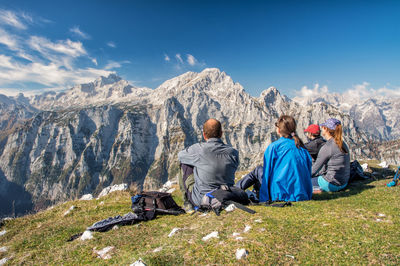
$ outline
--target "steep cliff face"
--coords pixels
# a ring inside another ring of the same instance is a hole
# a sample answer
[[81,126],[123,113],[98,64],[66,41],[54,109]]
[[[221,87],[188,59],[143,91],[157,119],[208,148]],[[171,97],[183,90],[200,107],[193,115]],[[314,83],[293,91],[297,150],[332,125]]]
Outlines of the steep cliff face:
[[[352,150],[352,156],[363,156],[363,151],[357,147],[358,143],[367,143],[367,137],[355,127],[354,120],[331,105],[319,103],[304,107],[282,95],[274,88],[270,88],[263,92],[259,98],[255,98],[246,93],[241,85],[233,82],[231,78],[217,69],[207,69],[200,73],[189,72],[166,82],[153,91],[143,90],[140,95],[131,90],[125,90],[126,94],[120,94],[122,80],[116,77],[102,78],[93,83],[82,92],[83,85],[74,88],[55,98],[44,97],[36,97],[30,100],[38,107],[49,111],[40,111],[22,125],[4,135],[0,143],[0,196],[5,200],[2,206],[2,214],[23,213],[32,209],[39,209],[54,203],[77,197],[87,193],[98,193],[102,188],[111,184],[125,182],[130,183],[134,182],[147,189],[155,189],[178,174],[179,168],[177,153],[185,147],[201,140],[202,125],[208,118],[213,117],[221,121],[224,129],[223,140],[240,151],[241,169],[249,169],[261,163],[262,155],[268,145],[277,138],[274,123],[281,113],[295,116],[298,123],[298,134],[304,137],[303,130],[311,123],[319,123],[332,116],[342,120],[345,127],[345,138]],[[107,101],[107,97],[90,97],[86,94],[101,95],[105,88],[111,89],[110,95],[119,95]],[[91,98],[84,104],[75,104],[78,95]],[[22,196],[15,196],[15,190]]]

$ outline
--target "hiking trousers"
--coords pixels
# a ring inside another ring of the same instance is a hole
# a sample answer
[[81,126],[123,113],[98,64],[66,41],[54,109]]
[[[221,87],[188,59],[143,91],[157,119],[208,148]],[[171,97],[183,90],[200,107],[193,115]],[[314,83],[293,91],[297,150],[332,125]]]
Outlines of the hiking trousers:
[[238,181],[235,185],[235,186],[240,188],[243,190],[245,190],[250,187],[253,186],[253,188],[256,192],[258,194],[260,190],[262,182],[263,176],[264,171],[262,166],[258,165],[255,169]]
[[194,205],[192,201],[191,194],[192,193],[195,182],[194,178],[193,169],[195,167],[188,165],[184,164],[180,164],[181,169],[179,177],[179,184],[181,192],[182,192],[183,198],[184,203],[190,203]]

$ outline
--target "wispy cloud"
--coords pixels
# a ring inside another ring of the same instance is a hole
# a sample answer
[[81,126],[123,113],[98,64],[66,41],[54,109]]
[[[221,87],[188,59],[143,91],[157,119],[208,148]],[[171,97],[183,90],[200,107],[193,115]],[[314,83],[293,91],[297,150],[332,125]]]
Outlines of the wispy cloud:
[[[98,65],[97,59],[92,57],[86,49],[81,41],[73,41],[69,39],[52,40],[44,36],[30,35],[28,31],[21,31],[42,22],[47,23],[51,21],[37,17],[33,17],[25,13],[16,13],[12,11],[4,10],[0,9],[0,46],[5,46],[3,54],[0,54],[0,88],[1,92],[11,94],[14,90],[9,88],[18,86],[35,93],[46,89],[38,90],[29,90],[29,84],[35,83],[46,88],[67,88],[76,84],[85,83],[91,81],[101,75],[106,76],[111,73],[110,69],[118,67],[116,65],[101,69],[86,66],[90,64]],[[90,37],[76,26],[70,29],[73,33],[78,35],[84,39]],[[128,62],[127,61],[117,62],[120,65]]]
[[127,60],[123,61],[121,61],[119,62],[110,60],[104,68],[104,69],[109,70],[118,68],[122,67],[123,64],[128,64],[131,62]]
[[80,30],[79,26],[75,26],[71,28],[70,29],[69,31],[74,34],[80,37],[81,38],[85,39],[89,39],[91,38],[90,35]]
[[180,64],[183,64],[184,63],[182,57],[181,58],[181,54],[178,53],[178,54],[175,55],[175,57]]
[[168,62],[170,61],[170,57],[166,54],[164,54],[164,60]]
[[197,61],[196,58],[192,55],[191,54],[187,54],[187,63],[192,66],[196,65]]
[[111,47],[112,48],[116,48],[116,44],[114,42],[110,41],[108,43],[107,41],[107,46]]
[[0,23],[6,25],[19,29],[25,30],[27,27],[23,21],[24,20],[32,21],[32,18],[29,16],[25,14],[25,15],[20,16],[16,13],[12,11],[0,9]]

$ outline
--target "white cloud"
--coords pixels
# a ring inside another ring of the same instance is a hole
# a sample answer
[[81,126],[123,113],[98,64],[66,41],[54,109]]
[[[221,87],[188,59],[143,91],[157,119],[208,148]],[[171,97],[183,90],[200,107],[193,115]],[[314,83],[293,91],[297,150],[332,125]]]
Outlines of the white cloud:
[[197,62],[196,58],[192,55],[191,54],[187,54],[187,61],[189,65],[194,66]]
[[184,63],[182,57],[181,58],[181,54],[178,53],[178,54],[175,55],[176,58],[179,63],[183,64]]
[[74,26],[74,27],[70,29],[70,32],[74,33],[76,35],[84,39],[90,39],[90,35],[80,30],[79,26]]
[[[3,24],[8,25],[14,27],[18,29],[22,29],[23,30],[27,29],[27,27],[22,21],[16,13],[11,11],[7,10],[0,9],[0,24]],[[28,16],[26,14],[21,17],[24,19],[28,18]],[[31,16],[30,18],[29,16],[29,20],[32,20]]]
[[2,44],[6,46],[10,49],[12,50],[16,50],[17,48],[17,42],[16,38],[7,32],[0,28],[0,44]]
[[170,57],[166,54],[164,54],[164,60],[168,62],[170,61]]
[[330,92],[327,86],[325,85],[321,87],[318,83],[314,84],[314,88],[308,88],[307,86],[303,86],[300,91],[295,92],[296,96],[296,100],[302,102],[307,102],[307,99],[315,99],[319,97],[334,96],[341,96],[341,101],[352,101],[356,99],[361,101],[366,100],[370,98],[383,97],[400,97],[400,88],[393,87],[393,88],[384,87],[377,89],[372,88],[370,83],[366,82],[362,82],[364,83],[354,85],[350,88],[341,93],[336,93]]
[[[52,40],[44,36],[31,36],[28,31],[22,32],[16,29],[25,29],[28,23],[32,24],[36,21],[49,23],[50,21],[40,18],[35,17],[33,18],[25,13],[14,13],[10,11],[5,11],[0,9],[0,46],[4,46],[8,48],[0,55],[0,92],[5,93],[9,95],[16,94],[22,90],[15,89],[9,89],[17,86],[23,88],[24,93],[28,92],[34,94],[48,90],[46,88],[61,88],[65,89],[75,85],[92,81],[100,76],[107,76],[112,72],[108,69],[119,67],[129,61],[116,62],[113,66],[111,61],[107,68],[100,69],[85,66],[89,64],[98,65],[97,59],[90,56],[82,42],[68,39]],[[29,90],[29,86],[33,83],[40,85],[44,88],[39,90]],[[71,31],[77,34],[86,34],[79,30],[79,26],[71,29]],[[12,26],[13,28],[2,27],[2,25]],[[78,58],[80,65],[77,65]],[[23,22],[27,22],[26,26]]]
[[56,42],[52,42],[44,37],[32,36],[28,42],[31,48],[39,52],[45,56],[49,56],[50,53],[55,52],[63,54],[69,56],[73,57],[77,57],[88,54],[80,41],[74,42],[68,39],[66,40],[60,40]]
[[329,90],[327,86],[326,85],[321,87],[320,86],[317,82],[312,89],[310,89],[306,86],[303,86],[300,91],[300,93],[297,92],[297,95],[303,97],[315,97],[329,93]]
[[116,44],[113,42],[111,41],[107,43],[107,47],[108,46],[112,48],[116,48]]
[[123,61],[121,61],[119,62],[110,60],[104,68],[105,70],[109,70],[117,68],[119,68],[124,64],[128,64],[131,62],[127,60]]

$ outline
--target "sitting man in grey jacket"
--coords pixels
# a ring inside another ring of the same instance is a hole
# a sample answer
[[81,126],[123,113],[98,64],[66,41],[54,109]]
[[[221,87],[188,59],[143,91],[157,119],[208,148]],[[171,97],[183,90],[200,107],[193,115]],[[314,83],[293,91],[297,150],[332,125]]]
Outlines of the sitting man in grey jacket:
[[185,149],[178,153],[178,158],[181,163],[183,174],[180,179],[180,187],[184,196],[186,210],[190,209],[190,205],[199,206],[204,195],[212,190],[217,189],[222,185],[234,186],[235,172],[239,164],[239,155],[237,150],[228,145],[224,144],[221,139],[222,133],[221,123],[215,119],[208,119],[203,126],[203,136],[206,142],[197,143]]

